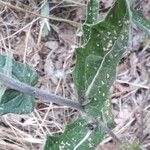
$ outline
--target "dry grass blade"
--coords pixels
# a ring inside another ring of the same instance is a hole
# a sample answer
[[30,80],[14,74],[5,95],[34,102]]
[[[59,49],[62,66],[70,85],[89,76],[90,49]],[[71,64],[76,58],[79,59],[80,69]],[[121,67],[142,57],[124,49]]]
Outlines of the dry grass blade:
[[[50,11],[54,16],[45,17],[38,13],[40,9],[46,0],[40,1],[41,0],[10,1],[0,0],[0,36],[0,52],[7,54],[12,53],[14,58],[18,61],[25,62],[36,69],[39,75],[39,82],[37,86],[40,89],[71,99],[76,99],[76,95],[74,91],[74,85],[72,79],[72,73],[75,62],[75,56],[74,58],[75,49],[78,45],[77,38],[80,27],[85,18],[85,9],[86,5],[84,2],[71,0],[57,1],[49,1]],[[147,104],[142,103],[146,94],[145,93],[150,89],[147,83],[148,79],[150,62],[150,40],[144,41],[144,34],[135,27],[133,27],[132,48],[128,53],[121,61],[118,67],[118,75],[116,81],[111,89],[111,99],[113,106],[112,110],[114,115],[115,126],[112,130],[120,140],[128,139],[129,143],[137,142],[141,149],[142,150],[149,149],[150,137],[150,108],[149,95],[145,103]],[[45,141],[47,135],[57,135],[63,133],[65,126],[79,115],[78,111],[62,106],[54,105],[51,103],[43,103],[38,98],[36,108],[32,114],[20,115],[8,114],[0,117],[0,150],[35,150],[42,150],[44,141]],[[51,29],[48,36],[43,38],[40,34],[40,20],[45,19],[49,20]],[[138,8],[144,12],[147,18],[150,18],[149,9],[150,1],[134,1]],[[111,6],[112,0],[100,0],[100,18],[106,15],[106,11]],[[113,150],[112,137],[106,135],[102,143],[104,149],[108,148]],[[138,131],[142,121],[144,123],[143,135]],[[62,18],[68,18],[71,20],[64,19]],[[80,38],[80,42],[82,43],[82,39]],[[109,147],[105,145],[109,143]],[[80,36],[83,34],[80,31]],[[55,17],[56,15],[60,17]],[[143,117],[141,122],[142,115]]]
[[14,9],[18,10],[22,12],[24,12],[35,15],[36,16],[42,18],[46,18],[52,20],[58,21],[61,22],[65,22],[77,27],[80,27],[82,24],[69,20],[65,19],[52,16],[49,16],[49,17],[38,14],[37,13],[22,9],[23,8],[17,7],[15,6],[10,4],[10,3],[5,2],[1,0],[0,1],[1,4]]

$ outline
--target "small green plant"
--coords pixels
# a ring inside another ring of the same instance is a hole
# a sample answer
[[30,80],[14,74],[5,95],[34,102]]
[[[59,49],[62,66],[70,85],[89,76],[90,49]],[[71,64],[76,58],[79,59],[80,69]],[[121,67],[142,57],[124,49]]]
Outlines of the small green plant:
[[[58,104],[72,107],[76,109],[80,110],[81,114],[79,118],[65,128],[65,132],[59,136],[48,136],[44,148],[46,150],[87,150],[94,149],[102,140],[106,131],[112,136],[114,140],[119,141],[115,135],[106,126],[103,122],[103,120],[107,121],[107,125],[112,123],[112,116],[110,112],[109,90],[115,79],[116,75],[116,67],[130,43],[132,23],[134,23],[149,35],[150,31],[150,22],[144,18],[141,12],[135,10],[130,7],[128,0],[117,0],[109,11],[105,19],[101,21],[97,20],[98,11],[99,9],[97,0],[90,0],[87,13],[87,20],[83,25],[84,45],[76,49],[77,60],[73,76],[74,76],[74,82],[78,97],[77,96],[78,101],[76,102],[51,94],[33,87],[37,82],[38,78],[36,72],[24,64],[14,61],[3,55],[0,55],[0,76],[1,88],[0,92],[1,96],[0,103],[0,114],[12,113],[23,114],[32,112],[35,106],[34,97],[38,97],[42,98],[46,101],[51,101]],[[11,72],[6,74],[5,69],[10,59],[11,61]]]

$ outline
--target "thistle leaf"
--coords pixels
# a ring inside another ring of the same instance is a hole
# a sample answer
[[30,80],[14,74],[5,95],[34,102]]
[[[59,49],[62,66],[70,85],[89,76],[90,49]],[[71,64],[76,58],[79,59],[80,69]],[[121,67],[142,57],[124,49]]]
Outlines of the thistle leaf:
[[[2,96],[0,104],[0,113],[1,115],[5,114],[10,113],[24,114],[29,113],[33,111],[35,105],[34,100],[34,98],[30,96],[24,94],[11,89],[8,89],[7,87],[7,89]],[[12,69],[11,73],[12,77],[20,81],[28,84],[34,86],[37,82],[38,77],[37,76],[36,72],[31,69],[28,65],[21,63],[17,62],[14,60],[12,60]],[[5,65],[7,57],[3,55],[0,55],[0,71],[2,71]]]
[[94,149],[97,145],[103,138],[104,132],[102,128],[98,127],[93,130],[90,130],[88,126],[86,121],[83,119],[78,119],[73,123],[67,126],[65,131],[63,134],[63,135],[52,137],[48,137],[45,145],[44,150],[60,150],[58,149],[65,150],[87,150]]
[[90,29],[92,24],[94,24],[98,22],[97,17],[98,19],[99,4],[97,0],[90,0],[88,4],[86,16],[87,16],[86,19],[86,20],[82,28],[83,28],[83,29],[84,42],[88,42],[86,41],[88,40],[90,35],[91,29]]
[[[56,150],[60,149],[65,150],[86,150],[95,149],[97,144],[101,142],[104,134],[104,129],[100,128],[98,124],[94,130],[89,130],[88,126],[91,126],[87,118],[91,118],[91,120],[98,120],[93,118],[98,118],[102,116],[102,112],[108,118],[108,109],[110,103],[108,97],[109,90],[115,78],[117,65],[124,52],[125,47],[128,43],[128,12],[126,8],[126,4],[124,0],[118,0],[110,11],[106,18],[103,22],[99,22],[93,25],[89,29],[91,30],[87,34],[87,43],[81,47],[77,49],[77,59],[76,66],[74,72],[74,80],[79,100],[85,105],[85,111],[86,117],[81,118],[76,121],[70,125],[68,125],[63,135],[58,136],[54,137],[48,137],[45,146],[45,150]],[[111,118],[109,117],[107,121]]]
[[109,90],[115,79],[116,73],[116,69],[117,65],[123,54],[128,42],[128,32],[127,28],[128,24],[128,11],[126,7],[126,4],[124,0],[117,0],[115,4],[108,14],[104,21],[103,21],[91,26],[91,32],[90,37],[87,43],[81,47],[76,49],[77,60],[74,72],[74,80],[78,96],[80,101],[80,97],[84,97],[84,101],[82,103],[86,105],[85,108],[88,115],[95,117],[101,116],[101,111],[104,106],[104,101],[108,100],[108,96]]

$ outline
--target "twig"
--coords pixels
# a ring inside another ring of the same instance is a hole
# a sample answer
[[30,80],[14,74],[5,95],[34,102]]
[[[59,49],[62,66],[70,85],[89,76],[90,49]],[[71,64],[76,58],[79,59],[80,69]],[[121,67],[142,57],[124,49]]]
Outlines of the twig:
[[129,0],[126,0],[126,3],[129,14],[129,36],[128,39],[129,37],[128,42],[129,51],[132,47],[132,38],[133,40],[132,33],[132,25],[133,21],[131,20],[133,20],[132,13],[131,9],[130,2]]
[[58,96],[54,94],[49,93],[43,90],[36,88],[24,83],[17,80],[11,77],[10,77],[3,73],[0,73],[0,82],[1,82],[8,87],[12,89],[16,90],[25,94],[30,95],[37,98],[41,98],[43,100],[41,101],[47,102],[51,102],[61,105],[67,106],[83,111],[83,108],[79,102],[74,102],[66,98],[64,98],[60,96]]
[[[135,121],[135,118],[130,119],[132,120],[128,120],[128,121],[125,125],[118,129],[117,127],[116,131],[118,131],[114,133],[114,131],[111,131],[116,135],[121,135],[131,124],[132,123]],[[110,137],[109,137],[105,139],[101,142],[101,145],[103,145],[109,142],[109,141],[113,139],[111,135]],[[119,125],[118,124],[118,126],[119,126]]]
[[[144,98],[143,98],[140,110],[140,129],[139,130],[141,131],[139,131],[141,135],[141,138],[143,136],[144,126],[144,107],[146,106],[149,94],[150,94],[150,87],[144,96]],[[149,78],[148,85],[150,85],[150,76]]]
[[129,85],[141,88],[145,89],[149,89],[149,86],[144,85],[130,82],[121,80],[119,80],[117,78],[116,82],[121,83],[125,83]]
[[0,0],[0,2],[1,4],[13,9],[28,13],[32,14],[38,17],[45,18],[52,20],[58,21],[61,22],[65,22],[77,27],[79,27],[83,24],[77,23],[77,22],[65,19],[54,16],[44,16],[34,12],[32,12],[28,10],[26,10],[17,6],[11,5],[10,3],[2,1],[3,0]]
[[121,142],[111,129],[108,128],[107,125],[106,125],[100,120],[99,119],[99,123],[102,128],[105,128],[103,129],[107,132],[108,136],[109,134],[113,140],[117,143],[121,143]]
[[39,17],[33,20],[22,28],[18,30],[14,33],[10,35],[9,35],[6,37],[4,37],[0,39],[0,42],[7,39],[13,38],[13,36],[17,35],[19,33],[29,27],[35,22],[40,19]]

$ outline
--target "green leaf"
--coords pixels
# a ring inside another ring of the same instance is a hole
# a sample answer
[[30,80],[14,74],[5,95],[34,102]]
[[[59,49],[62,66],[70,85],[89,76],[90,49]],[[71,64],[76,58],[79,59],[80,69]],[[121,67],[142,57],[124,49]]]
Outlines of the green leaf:
[[[50,30],[49,21],[49,19],[45,18],[43,19],[42,19],[41,23],[42,21],[41,25],[42,35],[44,37],[48,35]],[[44,2],[46,3],[42,6],[40,13],[42,16],[49,17],[49,11],[50,11],[49,7],[49,3],[48,2]]]
[[142,30],[147,34],[150,36],[150,21],[145,18],[141,11],[140,11],[133,9],[132,10],[133,16],[132,14],[133,18],[133,22]]
[[63,135],[52,137],[48,137],[45,146],[44,150],[59,150],[57,149],[66,150],[86,150],[95,149],[97,144],[100,143],[103,138],[104,133],[104,129],[100,128],[98,124],[94,130],[89,130],[88,125],[91,126],[92,124],[88,123],[87,118],[100,118],[102,115],[107,122],[111,122],[109,114],[110,107],[110,103],[108,98],[108,94],[110,87],[115,79],[116,71],[116,67],[120,59],[124,52],[125,47],[128,43],[128,12],[126,8],[126,4],[124,0],[118,0],[110,11],[105,20],[96,24],[89,26],[89,30],[86,37],[87,43],[81,47],[77,49],[77,59],[76,66],[74,72],[74,80],[79,100],[85,105],[85,113],[84,119],[79,119],[70,125],[68,125]]
[[[37,73],[26,64],[21,63],[14,60],[11,62],[13,63],[12,68],[12,74],[13,78],[17,79],[22,82],[26,83],[33,86],[37,83],[38,77]],[[2,71],[2,70],[5,65],[6,60],[6,56],[0,54],[0,71]]]
[[86,121],[82,119],[78,119],[73,123],[67,126],[65,131],[63,135],[52,137],[48,137],[45,145],[44,150],[80,150],[86,150],[95,149],[96,147],[103,138],[104,132],[100,127],[96,127],[94,130],[90,130],[88,126]]
[[95,24],[97,21],[98,16],[99,12],[98,13],[99,9],[99,4],[97,0],[90,0],[88,4],[87,12],[86,14],[87,18],[86,16],[86,21],[83,26],[82,29],[83,27],[83,34],[85,42],[84,40],[85,43],[89,38],[91,30],[90,27],[91,29],[90,25]]
[[[30,96],[24,94],[11,89],[7,89],[2,97],[0,104],[0,114],[2,115],[8,113],[13,113],[24,114],[29,113],[33,111],[35,105],[34,98]],[[21,63],[17,62],[14,60],[12,60],[12,77],[20,81],[28,84],[34,86],[37,82],[38,77],[36,72],[29,67],[28,65]],[[2,55],[0,55],[0,71],[2,71],[4,66],[5,66],[6,60],[6,56]]]
[[22,114],[26,114],[32,112],[35,105],[34,100],[34,98],[30,96],[23,94],[13,90],[7,90],[4,95],[2,99],[2,101],[0,107],[0,114],[3,115],[1,114],[11,113]]
[[110,101],[108,98],[104,103],[103,106],[102,110],[101,108],[102,120],[104,120],[104,122],[107,122],[107,126],[111,128],[114,127],[115,124],[113,115],[111,111],[111,107],[112,109]]
[[[12,55],[13,54],[9,53],[10,57],[7,57],[5,63],[5,64],[3,68],[3,72],[6,74],[11,76],[12,70],[12,61],[11,57],[12,59]],[[0,91],[0,102],[2,98],[2,97],[7,89],[7,87],[1,83],[0,84],[0,88],[1,86]]]
[[89,39],[87,43],[81,47],[76,49],[77,60],[74,72],[74,81],[79,99],[82,98],[82,103],[86,105],[85,107],[87,115],[95,117],[101,116],[101,110],[105,105],[105,101],[108,100],[108,96],[109,90],[112,84],[115,79],[116,73],[116,68],[118,63],[124,52],[125,47],[127,46],[128,40],[128,30],[124,28],[128,23],[128,12],[126,6],[125,0],[117,0],[113,8],[109,12],[105,20],[96,24],[91,26],[91,34]]

